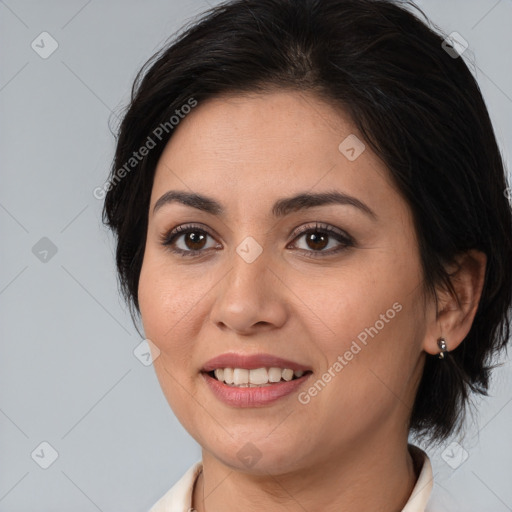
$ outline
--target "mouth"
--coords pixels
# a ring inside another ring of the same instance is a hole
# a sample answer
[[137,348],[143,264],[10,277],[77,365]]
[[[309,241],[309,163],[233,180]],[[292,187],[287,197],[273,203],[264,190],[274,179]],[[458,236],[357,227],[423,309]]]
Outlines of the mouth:
[[250,369],[225,367],[200,373],[209,389],[215,397],[228,406],[238,408],[249,408],[269,406],[294,394],[302,387],[312,374],[312,370],[293,370],[289,368],[269,367],[263,367]]
[[205,363],[200,372],[209,389],[217,399],[229,406],[239,408],[269,406],[275,402],[293,394],[308,380],[313,372],[311,367],[288,359],[284,359],[271,354],[247,354],[230,352],[219,355]]
[[248,388],[273,386],[283,382],[288,382],[300,379],[304,376],[312,373],[311,370],[294,370],[290,368],[270,367],[264,367],[251,369],[245,368],[233,368],[228,367],[224,368],[218,368],[214,370],[203,372],[213,379],[228,386],[238,388]]

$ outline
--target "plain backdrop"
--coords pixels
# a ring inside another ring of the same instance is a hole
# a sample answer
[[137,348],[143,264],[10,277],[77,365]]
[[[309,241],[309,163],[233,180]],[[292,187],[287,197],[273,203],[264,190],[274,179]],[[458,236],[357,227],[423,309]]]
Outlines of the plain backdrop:
[[[218,2],[197,0],[122,0],[0,0],[0,160],[1,164],[0,213],[0,512],[68,511],[85,512],[147,511],[200,456],[200,449],[175,418],[162,393],[151,365],[143,364],[141,340],[118,293],[113,254],[113,240],[100,221],[102,201],[95,198],[92,191],[106,181],[115,143],[109,128],[109,117],[124,107],[136,72],[167,38],[192,17]],[[453,439],[430,453],[436,479],[433,494],[436,511],[499,512],[512,511],[512,372],[509,358],[494,376],[489,398],[478,401],[478,414],[464,439]],[[507,165],[512,149],[512,78],[510,53],[512,49],[512,2],[508,0],[425,0],[417,3],[446,34],[457,30],[470,44],[464,55],[483,91]]]

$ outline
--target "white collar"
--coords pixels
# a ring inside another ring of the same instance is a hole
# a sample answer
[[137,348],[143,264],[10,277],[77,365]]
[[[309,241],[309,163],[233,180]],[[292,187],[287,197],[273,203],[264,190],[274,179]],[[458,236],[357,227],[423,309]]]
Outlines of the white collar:
[[[172,487],[172,488],[153,505],[149,512],[189,512],[192,508],[192,494],[195,482],[202,469],[202,462],[201,460],[194,463]],[[401,512],[429,512],[427,506],[433,486],[433,475],[431,463],[427,454],[418,447],[409,444],[409,450],[416,464],[421,467],[420,473],[409,499]]]

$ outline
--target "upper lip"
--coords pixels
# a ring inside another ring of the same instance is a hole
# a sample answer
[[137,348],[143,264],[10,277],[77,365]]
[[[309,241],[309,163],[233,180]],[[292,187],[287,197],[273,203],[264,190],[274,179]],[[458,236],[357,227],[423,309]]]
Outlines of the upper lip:
[[291,360],[286,359],[270,354],[262,353],[258,354],[224,353],[209,360],[203,365],[202,372],[208,372],[222,368],[238,368],[251,369],[276,367],[285,369],[286,368],[296,371],[300,370],[305,371],[311,371],[311,367]]

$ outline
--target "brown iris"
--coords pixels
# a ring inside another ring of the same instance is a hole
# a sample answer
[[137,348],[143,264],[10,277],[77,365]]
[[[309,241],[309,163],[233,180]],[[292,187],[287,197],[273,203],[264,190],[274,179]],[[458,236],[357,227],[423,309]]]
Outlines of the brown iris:
[[185,243],[189,249],[194,250],[200,250],[204,247],[206,239],[206,235],[202,233],[194,232],[190,232],[185,234]]
[[325,248],[328,243],[328,235],[322,234],[318,232],[312,232],[307,235],[308,245],[313,249],[321,249]]

